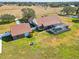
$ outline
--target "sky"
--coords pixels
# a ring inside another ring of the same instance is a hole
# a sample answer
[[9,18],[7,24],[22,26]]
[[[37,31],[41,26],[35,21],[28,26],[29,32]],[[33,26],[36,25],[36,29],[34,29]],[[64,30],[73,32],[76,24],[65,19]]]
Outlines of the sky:
[[61,1],[65,2],[69,2],[72,1],[70,2],[78,1],[79,1],[79,0],[0,0],[0,2],[63,2]]

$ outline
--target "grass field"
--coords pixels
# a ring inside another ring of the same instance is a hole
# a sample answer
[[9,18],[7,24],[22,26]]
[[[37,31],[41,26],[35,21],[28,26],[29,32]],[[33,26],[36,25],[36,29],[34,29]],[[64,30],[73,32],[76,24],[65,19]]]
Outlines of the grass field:
[[16,24],[14,21],[13,23],[0,25],[0,33],[3,33],[11,30],[10,29],[11,26]]
[[[40,32],[36,32],[36,31],[32,33],[33,35],[33,37],[31,38],[24,38],[8,42],[3,41],[3,52],[0,56],[0,59],[79,59],[79,23],[73,23],[71,18],[63,17],[61,15],[60,19],[61,17],[62,21],[68,25],[69,25],[69,26],[71,30],[67,32],[62,33],[58,35],[54,35],[46,32],[44,31]],[[12,23],[10,24],[0,25],[0,33],[2,33],[9,30],[10,26],[15,24],[16,23]],[[29,42],[34,42],[34,45],[32,46],[28,45],[31,43]]]
[[[40,32],[35,32],[33,33],[33,37],[31,38],[25,38],[12,41],[8,42],[3,41],[3,52],[0,56],[0,59],[18,59],[16,58],[21,59],[27,59],[25,58],[30,59],[79,59],[79,31],[78,33],[79,29],[79,24],[77,23],[72,23],[72,26],[70,26],[71,30],[72,31],[65,32],[61,34],[57,35],[50,34],[44,31]],[[29,45],[30,42],[34,42],[34,45],[32,46]],[[64,19],[66,20],[65,17]]]
[[[13,58],[18,59],[16,58],[22,59],[26,59],[24,58],[31,59],[53,59],[51,58],[56,59],[78,59],[79,57],[79,47],[78,49],[79,43],[79,38],[72,34],[74,32],[68,32],[55,36],[45,32],[41,32],[37,35],[37,33],[34,34],[34,37],[33,37],[29,39],[25,38],[9,42],[4,42],[3,40],[3,53],[0,57],[2,58],[0,59],[15,59]],[[29,46],[30,41],[31,42],[32,42],[36,43],[32,46]],[[53,41],[55,42],[51,42],[51,40]],[[44,42],[41,41],[42,39],[43,41]],[[55,38],[57,39],[52,39]],[[36,34],[37,36],[35,36]]]
[[15,6],[11,5],[9,6],[3,5],[5,6],[0,7],[0,15],[6,14],[8,14],[6,13],[11,14],[17,17],[17,18],[21,18],[22,16],[22,14],[21,9],[24,8],[31,8],[35,11],[36,15],[36,17],[39,17],[45,15],[50,15],[59,13],[59,11],[63,8],[57,8],[59,7],[55,8],[57,7],[53,8],[48,7],[46,10],[44,7],[38,6],[29,6],[31,7],[27,6]]

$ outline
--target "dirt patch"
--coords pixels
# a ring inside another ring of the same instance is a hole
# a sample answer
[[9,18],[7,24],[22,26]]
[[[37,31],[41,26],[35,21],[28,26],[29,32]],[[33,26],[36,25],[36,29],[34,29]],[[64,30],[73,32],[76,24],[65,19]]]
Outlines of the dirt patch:
[[77,31],[76,29],[75,36],[79,37],[79,28]]
[[60,43],[60,39],[56,38],[46,38],[48,39],[43,39],[42,43],[46,45],[46,44],[50,46],[58,46]]
[[59,46],[63,44],[70,44],[71,41],[72,43],[73,39],[70,38],[72,37],[66,38],[64,38],[62,39],[54,37],[55,38],[47,38],[40,41],[43,47],[44,46],[53,46],[54,47]]

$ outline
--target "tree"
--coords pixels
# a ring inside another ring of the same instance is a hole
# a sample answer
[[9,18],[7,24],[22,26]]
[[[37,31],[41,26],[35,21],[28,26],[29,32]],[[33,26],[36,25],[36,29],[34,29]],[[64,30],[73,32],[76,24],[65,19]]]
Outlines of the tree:
[[14,15],[5,14],[0,17],[1,21],[1,23],[10,23],[14,21],[15,17]]
[[79,19],[79,6],[76,11],[76,15],[78,16]]
[[64,10],[61,10],[62,13],[66,15],[75,15],[76,13],[77,8],[75,7],[73,7],[67,6],[62,9]]
[[2,5],[4,4],[0,4],[0,7],[4,6]]
[[24,20],[21,20],[26,22],[31,18],[35,18],[35,11],[33,9],[29,8],[25,9],[27,8],[23,8],[21,11],[23,12],[23,18],[22,19]]

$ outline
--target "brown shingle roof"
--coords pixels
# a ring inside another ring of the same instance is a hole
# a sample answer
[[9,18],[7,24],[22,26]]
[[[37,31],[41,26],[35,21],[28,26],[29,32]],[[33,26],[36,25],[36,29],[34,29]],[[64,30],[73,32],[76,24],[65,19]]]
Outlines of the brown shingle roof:
[[32,32],[32,30],[29,24],[30,23],[21,23],[23,24],[18,24],[11,27],[11,32],[12,36],[16,36],[22,34],[26,32]]
[[61,23],[61,22],[60,18],[56,15],[54,16],[43,17],[36,20],[38,26],[44,25],[45,26],[53,25],[56,24]]

